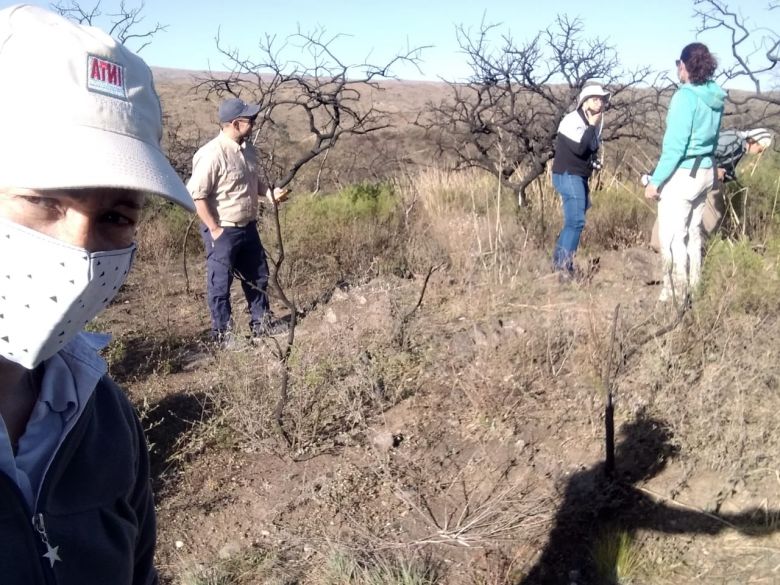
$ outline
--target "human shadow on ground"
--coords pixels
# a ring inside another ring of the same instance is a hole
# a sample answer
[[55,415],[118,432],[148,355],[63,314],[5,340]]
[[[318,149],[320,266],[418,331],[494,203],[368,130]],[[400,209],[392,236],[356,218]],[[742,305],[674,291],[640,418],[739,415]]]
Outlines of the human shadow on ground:
[[153,488],[159,502],[176,482],[180,470],[188,457],[184,442],[195,425],[206,421],[213,415],[214,407],[213,401],[204,393],[196,393],[190,394],[179,393],[166,396],[149,408],[142,421],[150,448],[150,470]]
[[671,442],[672,433],[663,421],[641,415],[622,427],[622,440],[616,448],[614,477],[610,478],[605,472],[603,463],[573,475],[567,482],[562,501],[546,546],[539,559],[518,585],[584,585],[617,583],[617,558],[605,559],[603,555],[594,554],[598,542],[607,534],[623,533],[632,536],[640,529],[672,534],[716,534],[730,528],[752,536],[760,536],[779,529],[766,521],[766,517],[776,517],[777,511],[754,508],[736,514],[708,513],[660,503],[635,486],[659,474],[678,450]]
[[109,370],[112,378],[120,384],[125,384],[132,381],[145,379],[156,373],[168,375],[191,369],[209,356],[208,335],[196,337],[161,333],[156,335],[141,334],[116,337],[104,352],[104,356],[109,364]]

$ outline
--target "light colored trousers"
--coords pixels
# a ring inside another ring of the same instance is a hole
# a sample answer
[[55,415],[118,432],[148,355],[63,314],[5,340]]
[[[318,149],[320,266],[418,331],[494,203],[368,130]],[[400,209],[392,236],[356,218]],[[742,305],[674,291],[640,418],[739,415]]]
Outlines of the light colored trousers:
[[707,195],[713,186],[713,169],[699,168],[695,177],[690,177],[690,169],[678,169],[662,188],[658,208],[659,240],[664,272],[663,285],[660,300],[665,301],[673,298],[681,299],[698,284],[701,272],[702,238],[702,224]]
[[[716,188],[710,188],[707,193],[703,215],[702,223],[703,235],[705,239],[721,228],[726,210],[726,202],[723,190],[723,184],[720,182]],[[655,252],[660,252],[660,248],[658,218],[656,217],[651,233],[650,246]]]

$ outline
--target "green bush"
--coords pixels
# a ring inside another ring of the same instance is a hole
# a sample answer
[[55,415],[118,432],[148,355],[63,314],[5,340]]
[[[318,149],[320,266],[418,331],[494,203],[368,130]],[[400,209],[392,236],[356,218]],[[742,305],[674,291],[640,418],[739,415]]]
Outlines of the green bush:
[[765,241],[780,230],[780,153],[768,152],[760,157],[748,155],[742,161],[737,171],[738,181],[727,184],[726,189],[733,212],[728,213],[726,219],[726,231],[734,236],[746,236],[757,241]]
[[[320,208],[326,210],[330,209],[347,217],[357,218],[370,216],[380,218],[389,218],[397,207],[398,200],[394,187],[388,183],[368,183],[364,182],[347,187]],[[327,201],[324,197],[321,202]]]
[[[294,198],[279,211],[287,261],[283,276],[288,285],[314,284],[318,279],[348,281],[382,272],[399,270],[403,255],[404,225],[402,208],[393,186],[387,183],[363,183],[350,186],[334,194],[313,197],[301,196]],[[266,235],[266,244],[270,244]]]
[[703,267],[701,288],[699,292],[701,310],[721,313],[725,310],[731,312],[741,312],[763,316],[774,314],[780,307],[780,239],[776,236],[765,246],[756,246],[748,240],[717,240],[710,246]]

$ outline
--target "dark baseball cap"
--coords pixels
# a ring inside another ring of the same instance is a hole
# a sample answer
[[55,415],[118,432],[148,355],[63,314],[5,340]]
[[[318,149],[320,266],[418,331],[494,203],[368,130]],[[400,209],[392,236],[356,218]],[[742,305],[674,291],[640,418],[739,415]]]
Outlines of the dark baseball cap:
[[246,103],[240,99],[236,98],[231,98],[222,102],[219,107],[219,121],[223,124],[228,123],[238,118],[255,118],[258,114],[260,110],[260,106],[256,104],[252,105]]

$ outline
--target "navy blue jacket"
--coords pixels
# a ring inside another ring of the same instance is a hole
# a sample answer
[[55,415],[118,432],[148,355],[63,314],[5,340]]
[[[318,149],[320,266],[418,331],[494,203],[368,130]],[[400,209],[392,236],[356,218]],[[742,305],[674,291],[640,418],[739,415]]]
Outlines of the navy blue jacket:
[[[13,481],[0,472],[0,582],[4,585],[152,585],[159,582],[153,564],[155,540],[155,515],[149,475],[148,451],[140,423],[122,390],[107,377],[102,377],[80,418],[59,449],[43,480],[36,510],[31,511]],[[44,556],[48,551],[46,539],[59,559],[52,562],[54,555]]]
[[555,155],[553,161],[552,172],[556,174],[567,173],[588,178],[593,171],[592,161],[599,148],[601,139],[600,129],[595,126],[589,125],[581,108],[567,114],[560,122],[555,144]]

